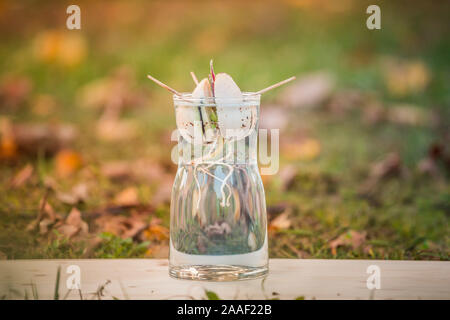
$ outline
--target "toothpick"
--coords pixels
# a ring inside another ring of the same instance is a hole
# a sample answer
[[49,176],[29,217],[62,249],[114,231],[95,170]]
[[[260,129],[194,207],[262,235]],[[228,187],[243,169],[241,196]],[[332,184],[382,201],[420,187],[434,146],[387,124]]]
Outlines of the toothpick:
[[195,84],[198,85],[198,83],[199,83],[197,78],[194,72],[192,71],[191,70],[190,74]]
[[165,84],[151,76],[152,75],[147,75],[148,78],[153,81],[160,86],[164,88],[169,91],[178,96],[182,96],[181,95],[179,92]]
[[254,93],[255,95],[264,93],[268,91],[283,85],[296,79],[296,77],[294,76],[292,77],[287,79],[272,85],[268,87],[258,91]]

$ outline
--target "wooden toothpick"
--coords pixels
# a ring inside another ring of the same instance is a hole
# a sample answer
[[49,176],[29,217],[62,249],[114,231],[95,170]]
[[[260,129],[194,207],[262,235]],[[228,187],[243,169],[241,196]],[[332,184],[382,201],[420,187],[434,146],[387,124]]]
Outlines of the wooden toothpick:
[[196,85],[198,85],[198,83],[199,83],[197,78],[194,72],[192,70],[190,73],[193,80]]
[[152,75],[147,75],[148,78],[153,81],[160,86],[164,88],[169,91],[178,96],[182,96],[181,95],[179,92],[165,84],[151,76]]
[[287,79],[272,85],[268,87],[258,91],[254,93],[255,95],[264,93],[268,91],[283,85],[296,79],[296,77],[294,76]]

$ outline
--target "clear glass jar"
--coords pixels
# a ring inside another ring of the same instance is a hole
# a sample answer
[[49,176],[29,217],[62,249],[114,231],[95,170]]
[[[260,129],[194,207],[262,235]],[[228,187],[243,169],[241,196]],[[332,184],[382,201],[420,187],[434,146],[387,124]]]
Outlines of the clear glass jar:
[[257,135],[260,100],[260,96],[246,92],[241,99],[195,99],[189,94],[174,97],[177,127],[179,135],[178,150],[178,169],[173,187],[171,202],[170,257],[169,273],[172,277],[185,279],[202,280],[225,281],[256,278],[265,275],[268,271],[267,219],[264,191],[257,163]]

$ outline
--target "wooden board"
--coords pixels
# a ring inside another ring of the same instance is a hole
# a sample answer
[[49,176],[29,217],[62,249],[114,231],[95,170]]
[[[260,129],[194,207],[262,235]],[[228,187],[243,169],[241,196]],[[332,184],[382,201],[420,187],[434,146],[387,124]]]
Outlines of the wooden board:
[[[100,286],[110,281],[105,287],[103,299],[176,299],[205,298],[205,290],[212,290],[224,299],[269,299],[273,298],[290,299],[303,296],[307,299],[450,299],[450,262],[432,261],[390,261],[368,260],[319,260],[271,259],[269,276],[263,281],[262,279],[246,281],[219,283],[203,282],[171,279],[168,275],[168,260],[148,259],[106,260],[14,260],[0,261],[0,297],[11,299],[23,299],[26,293],[29,299],[33,299],[32,286],[36,289],[39,299],[53,299],[58,266],[61,266],[59,293],[61,299],[69,292],[66,299],[80,299],[78,290],[68,291],[66,283],[68,265],[78,265],[81,272],[81,288],[83,299],[93,299],[97,297],[95,293]],[[367,269],[371,264],[379,267],[381,288],[369,290],[366,283],[369,276]]]

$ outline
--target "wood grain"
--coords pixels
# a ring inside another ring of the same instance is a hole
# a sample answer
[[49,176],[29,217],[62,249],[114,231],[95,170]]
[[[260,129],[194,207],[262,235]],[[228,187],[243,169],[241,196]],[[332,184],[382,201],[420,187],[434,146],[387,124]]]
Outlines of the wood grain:
[[[59,294],[60,298],[64,297],[68,291],[66,281],[69,276],[66,272],[69,265],[78,265],[81,270],[81,287],[83,298],[94,299],[98,287],[111,280],[105,288],[103,299],[110,299],[114,297],[120,299],[201,299],[205,297],[205,289],[213,291],[223,299],[269,299],[273,298],[290,299],[303,296],[307,299],[450,299],[450,262],[432,261],[390,261],[368,260],[321,260],[271,259],[269,276],[265,279],[235,282],[218,283],[178,280],[168,277],[168,260],[151,259],[106,260],[8,260],[0,261],[0,297],[11,299],[23,299],[26,291],[29,298],[33,298],[31,287],[33,282],[40,299],[53,299],[57,269],[61,265],[61,276]],[[366,281],[369,276],[366,272],[368,265],[378,265],[381,271],[381,290],[367,290]],[[67,299],[79,299],[79,293],[73,290],[67,295]]]

